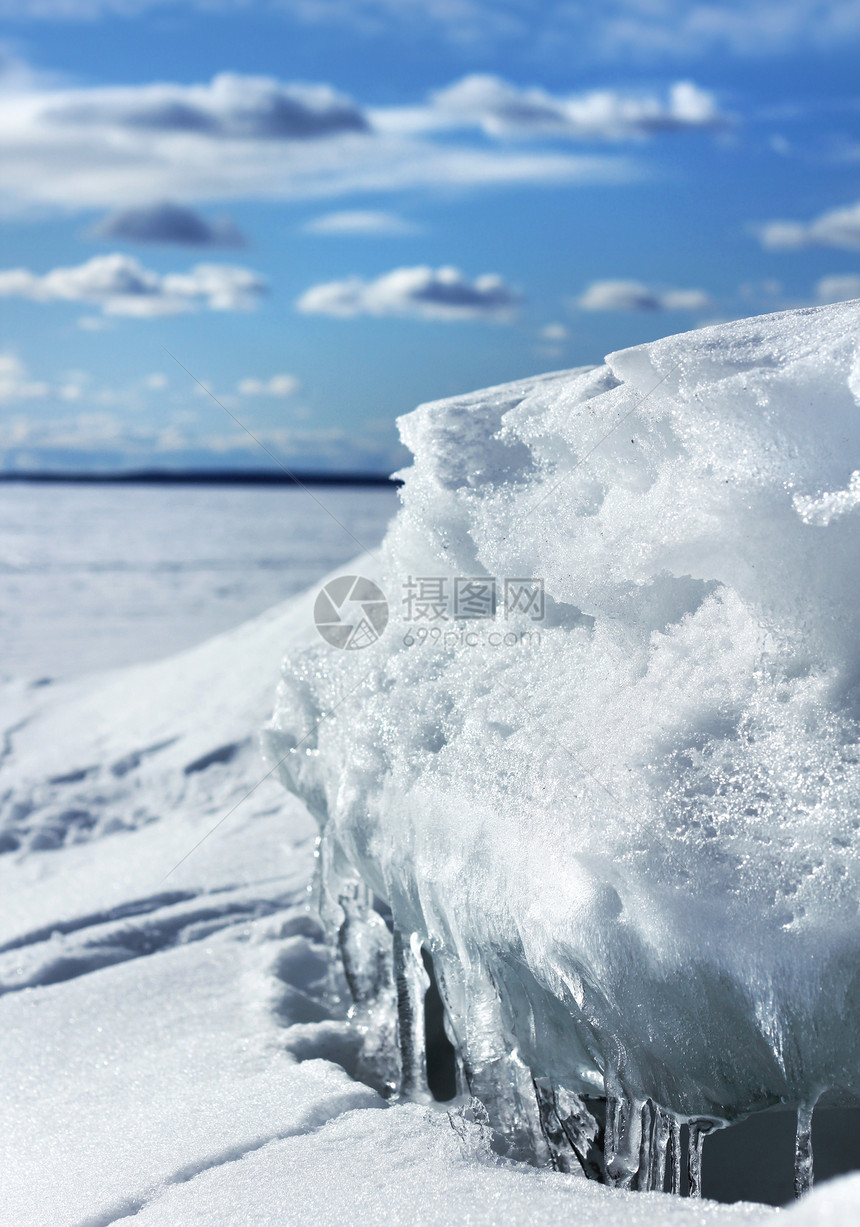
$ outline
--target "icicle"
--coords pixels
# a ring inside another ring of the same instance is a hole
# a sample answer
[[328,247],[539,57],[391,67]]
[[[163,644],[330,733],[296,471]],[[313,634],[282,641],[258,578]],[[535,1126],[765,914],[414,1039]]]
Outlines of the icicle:
[[470,1096],[470,1091],[464,1056],[464,1036],[463,1032],[464,996],[463,976],[459,964],[437,951],[432,951],[433,967],[439,993],[443,1006],[443,1026],[446,1037],[454,1050],[456,1089],[457,1097]]
[[667,1152],[667,1167],[670,1190],[674,1195],[680,1195],[681,1189],[681,1166],[682,1162],[681,1149],[681,1128],[680,1121],[673,1116],[670,1120],[670,1129]]
[[465,1063],[460,1049],[453,1034],[446,1025],[446,1033],[455,1051],[455,1069],[456,1091],[458,1097],[469,1095],[469,1083],[467,1075]]
[[[491,970],[487,966],[474,962],[457,985],[450,963],[442,968],[439,983],[458,1040],[457,1047],[470,1093],[486,1106],[493,1129],[507,1140],[509,1157],[542,1167],[551,1165],[552,1160],[543,1131],[531,1071],[522,1059],[513,1043],[509,1027],[502,1013],[501,994]],[[447,1004],[453,1000],[454,1008]]]
[[533,1079],[533,1084],[543,1136],[549,1152],[551,1166],[556,1170],[567,1173],[580,1170],[576,1165],[569,1141],[559,1118],[552,1086],[546,1079]]
[[395,926],[393,937],[393,951],[397,1009],[397,1042],[401,1062],[400,1093],[403,1097],[422,1100],[431,1098],[427,1082],[426,1066],[424,1002],[429,980],[421,956],[421,943],[416,933],[407,940]]
[[641,1133],[639,1149],[639,1165],[633,1183],[636,1190],[647,1191],[651,1190],[652,1168],[653,1130],[655,1122],[655,1113],[650,1102],[646,1100],[643,1104],[640,1112],[641,1128]]
[[796,1198],[802,1197],[813,1188],[813,1167],[812,1122],[815,1100],[798,1105],[794,1165],[794,1194]]
[[700,1119],[689,1122],[688,1166],[689,1188],[689,1196],[695,1198],[702,1198],[702,1157],[704,1138],[717,1126],[711,1121]]
[[617,1148],[620,1129],[620,1122],[619,1118],[624,1112],[624,1102],[618,1098],[607,1096],[606,1103],[605,1148],[605,1160],[608,1174],[612,1180],[611,1172]]
[[630,1188],[639,1167],[642,1129],[642,1111],[623,1096],[611,1096],[607,1098],[606,1155],[606,1167],[609,1183],[620,1188]]
[[353,1002],[348,1014],[361,1038],[356,1075],[387,1096],[395,1092],[399,1083],[399,1060],[396,1035],[396,1010],[391,939],[386,923],[374,908],[372,894],[363,883],[340,881],[336,897],[337,911],[342,918],[336,933],[336,945]]
[[665,1183],[667,1160],[672,1127],[672,1117],[662,1109],[655,1107],[653,1111],[653,1121],[651,1135],[650,1168],[649,1190],[663,1192]]
[[492,1127],[508,1142],[508,1157],[540,1167],[552,1166],[552,1156],[543,1128],[539,1104],[531,1073],[515,1050],[477,1067],[469,1065],[468,1058],[464,1063],[471,1094],[477,1097],[487,1108]]
[[562,1128],[586,1176],[602,1183],[608,1183],[603,1153],[604,1141],[604,1131],[578,1095],[559,1087],[555,1089],[554,1096],[556,1112]]
[[357,883],[351,889],[343,888],[337,899],[344,918],[337,932],[337,944],[348,986],[354,1002],[364,1004],[377,998],[382,993],[390,989],[392,982],[392,962],[388,930],[380,915],[373,909],[371,894],[363,884]]

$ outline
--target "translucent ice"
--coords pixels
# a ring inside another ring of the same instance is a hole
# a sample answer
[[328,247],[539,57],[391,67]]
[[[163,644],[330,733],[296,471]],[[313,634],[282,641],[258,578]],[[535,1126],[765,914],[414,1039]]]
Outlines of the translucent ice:
[[[360,651],[338,651],[322,641],[288,659],[269,742],[287,785],[305,799],[320,823],[320,906],[356,990],[353,1011],[371,1080],[419,1097],[425,1092],[418,1003],[423,997],[421,946],[432,958],[465,1088],[481,1101],[513,1152],[630,1188],[678,1188],[683,1141],[692,1192],[698,1190],[701,1141],[709,1130],[782,1101],[799,1106],[797,1181],[800,1192],[812,1181],[808,1115],[821,1093],[860,1096],[860,478],[860,303],[848,303],[715,326],[610,355],[602,367],[550,375],[419,408],[400,423],[415,458],[379,561],[356,564],[387,593],[392,615],[381,639]],[[438,604],[419,625],[402,595],[417,577],[498,579],[496,619],[465,620]],[[502,582],[526,577],[545,581],[545,618],[537,623],[534,608],[503,611]]]

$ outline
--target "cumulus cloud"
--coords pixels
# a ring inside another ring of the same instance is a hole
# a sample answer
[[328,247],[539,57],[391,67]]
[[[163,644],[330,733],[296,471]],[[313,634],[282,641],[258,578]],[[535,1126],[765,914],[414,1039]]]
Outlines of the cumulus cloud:
[[591,283],[574,303],[578,308],[588,311],[619,311],[644,313],[667,311],[680,311],[697,312],[709,309],[713,304],[708,294],[698,289],[657,289],[636,281],[614,280],[603,280]]
[[40,302],[78,302],[98,305],[105,315],[154,317],[207,309],[231,311],[251,309],[266,291],[266,283],[260,275],[246,268],[226,265],[198,264],[187,273],[158,274],[143,267],[136,259],[120,253],[96,257],[78,266],[57,268],[45,274],[38,274],[23,268],[0,271],[0,297],[18,297]]
[[372,236],[392,236],[418,233],[418,227],[395,214],[383,211],[354,210],[328,213],[308,222],[303,228],[306,233],[322,235]]
[[94,237],[140,243],[165,244],[197,247],[220,246],[236,247],[244,245],[243,237],[230,219],[223,218],[210,221],[192,208],[169,202],[161,202],[117,211],[102,219],[94,229]]
[[833,247],[860,250],[860,202],[825,212],[808,223],[776,220],[768,222],[757,228],[762,243],[766,248],[788,250],[809,247]]
[[427,319],[451,320],[477,318],[501,320],[509,318],[520,297],[496,274],[486,274],[470,282],[457,268],[447,267],[436,269],[425,266],[396,269],[370,282],[357,277],[321,284],[310,288],[298,300],[297,307],[301,312],[347,318],[363,315],[378,316],[410,316]]
[[[332,199],[344,194],[524,183],[627,182],[642,175],[636,163],[618,154],[576,153],[557,148],[526,149],[474,139],[475,120],[426,104],[413,113],[401,108],[364,109],[325,85],[299,86],[268,79],[224,74],[203,85],[163,84],[119,87],[17,88],[0,92],[0,207],[7,211],[47,205],[60,209],[103,208],[138,211],[142,201],[165,200],[184,208],[196,202],[237,199]],[[108,225],[146,231],[145,219],[131,217]]]
[[480,125],[489,136],[526,136],[541,135],[596,140],[618,140],[686,129],[712,129],[726,125],[713,94],[688,81],[675,82],[664,99],[652,94],[634,94],[613,90],[595,90],[576,95],[554,96],[539,88],[522,89],[492,75],[471,75],[432,96],[432,112],[428,117],[412,111],[417,125],[432,126],[435,116],[443,123],[469,122]]
[[44,114],[47,121],[63,126],[106,127],[110,129],[179,134],[202,134],[218,138],[302,141],[347,132],[367,132],[370,123],[357,105],[327,85],[284,84],[274,79],[224,73],[216,75],[210,83],[194,85],[157,84],[129,87],[109,87],[66,93],[48,101]]
[[817,299],[824,303],[829,303],[855,299],[860,299],[860,275],[853,274],[827,276],[819,280],[816,287]]
[[299,387],[299,381],[293,376],[289,374],[276,374],[267,379],[248,377],[241,380],[236,387],[240,396],[247,397],[262,397],[285,398],[293,394]]

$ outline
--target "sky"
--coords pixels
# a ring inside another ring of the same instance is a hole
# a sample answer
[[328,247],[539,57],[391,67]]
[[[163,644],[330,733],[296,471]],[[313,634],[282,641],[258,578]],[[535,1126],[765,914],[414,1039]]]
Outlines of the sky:
[[405,462],[394,419],[419,403],[539,373],[599,362],[607,352],[716,321],[860,295],[860,0],[604,0],[134,0],[0,0],[0,470],[268,466],[277,460],[293,469],[389,472]]

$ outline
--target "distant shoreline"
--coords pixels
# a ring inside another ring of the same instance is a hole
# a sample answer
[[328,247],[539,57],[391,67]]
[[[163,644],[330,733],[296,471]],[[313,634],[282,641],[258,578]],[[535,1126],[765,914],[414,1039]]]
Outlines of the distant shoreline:
[[331,486],[398,487],[403,483],[384,474],[375,474],[344,472],[296,472],[294,476],[270,470],[139,470],[113,473],[86,472],[80,473],[41,471],[0,472],[0,483],[132,485],[285,486]]

